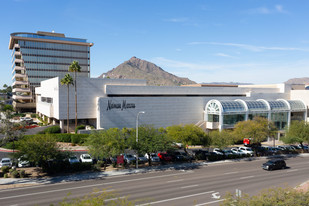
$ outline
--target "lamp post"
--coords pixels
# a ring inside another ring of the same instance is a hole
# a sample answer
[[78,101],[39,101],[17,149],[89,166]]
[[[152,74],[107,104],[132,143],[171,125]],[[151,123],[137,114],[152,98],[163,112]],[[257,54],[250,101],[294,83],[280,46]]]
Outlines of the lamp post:
[[[146,111],[142,111],[138,112],[136,119],[136,145],[138,142],[138,119],[140,114],[144,114],[145,112]],[[136,157],[136,169],[138,169],[138,161],[139,155],[138,157],[138,152],[137,150]]]

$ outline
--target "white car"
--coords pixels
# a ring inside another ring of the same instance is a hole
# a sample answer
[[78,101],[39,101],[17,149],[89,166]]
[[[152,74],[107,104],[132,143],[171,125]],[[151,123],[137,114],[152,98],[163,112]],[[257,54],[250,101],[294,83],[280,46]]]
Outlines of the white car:
[[213,151],[215,153],[219,155],[224,155],[224,154],[222,150],[218,148],[214,148]]
[[18,167],[22,168],[23,167],[30,167],[30,162],[28,160],[24,160],[23,157],[19,157],[21,158],[18,158]]
[[149,158],[148,154],[145,154],[145,156],[147,159],[151,158],[151,162],[160,162],[160,158],[158,157],[156,153],[151,153]]
[[12,167],[12,162],[10,158],[2,158],[0,162],[0,168],[4,167],[2,166],[7,166]]
[[254,152],[251,148],[247,147],[239,147],[239,149],[243,151],[245,154],[249,154],[251,156],[255,155],[254,154]]
[[243,151],[237,148],[231,148],[231,151],[235,154],[240,155],[238,156],[243,156],[247,154]]
[[83,154],[81,155],[80,156],[80,162],[85,163],[93,163],[92,157],[88,154]]

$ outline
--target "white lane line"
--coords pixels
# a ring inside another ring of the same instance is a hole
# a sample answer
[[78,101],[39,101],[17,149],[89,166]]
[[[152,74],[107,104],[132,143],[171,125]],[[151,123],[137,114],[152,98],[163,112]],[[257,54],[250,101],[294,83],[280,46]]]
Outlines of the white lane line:
[[291,170],[287,170],[287,172],[294,172],[300,170],[298,169],[295,169]]
[[67,188],[51,190],[47,191],[43,191],[34,193],[31,193],[19,195],[4,197],[0,198],[0,200],[16,198],[21,197],[30,196],[34,195],[50,193],[55,192],[65,191],[69,190],[85,188],[108,185],[116,184],[121,183],[132,182],[142,180],[154,179],[159,178],[172,176],[179,175],[186,175],[186,173],[179,173],[175,174],[163,175],[159,176],[149,177],[134,179],[118,181],[106,183],[96,184],[82,186],[76,187]]
[[215,191],[209,191],[207,192],[199,193],[190,195],[177,197],[163,200],[152,202],[139,205],[136,206],[143,206],[155,204],[166,202],[175,200],[182,199],[190,197],[202,195],[212,193]]
[[104,190],[96,192],[92,192],[92,194],[96,194],[100,193],[109,192],[115,191],[115,189],[110,189],[112,190]]
[[219,202],[226,200],[224,199],[219,199],[221,200],[217,200],[208,202],[195,205],[196,206],[200,206],[207,205]]
[[118,197],[105,200],[103,201],[106,202],[116,200],[123,199],[127,197],[125,196],[121,196],[123,197]]
[[253,176],[247,176],[239,178],[240,179],[247,179],[255,177]]
[[240,173],[238,172],[229,172],[227,173],[223,173],[226,175]]
[[190,185],[188,186],[184,186],[180,188],[182,189],[194,187],[200,186],[198,185]]
[[177,179],[179,180],[175,180],[167,181],[167,183],[171,183],[183,181],[185,179]]

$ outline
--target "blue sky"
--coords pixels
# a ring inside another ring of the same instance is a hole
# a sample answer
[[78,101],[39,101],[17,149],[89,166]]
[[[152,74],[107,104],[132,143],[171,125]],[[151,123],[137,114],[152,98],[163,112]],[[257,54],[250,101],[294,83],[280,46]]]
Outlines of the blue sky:
[[0,0],[0,85],[11,84],[11,52],[8,47],[10,33],[19,32],[53,31],[63,33],[68,37],[84,38],[95,44],[91,49],[91,76],[96,77],[103,73],[108,71],[134,56],[154,63],[171,73],[181,77],[186,77],[197,82],[243,82],[259,84],[281,83],[291,78],[308,77],[309,69],[309,1],[304,0],[204,0],[72,0]]

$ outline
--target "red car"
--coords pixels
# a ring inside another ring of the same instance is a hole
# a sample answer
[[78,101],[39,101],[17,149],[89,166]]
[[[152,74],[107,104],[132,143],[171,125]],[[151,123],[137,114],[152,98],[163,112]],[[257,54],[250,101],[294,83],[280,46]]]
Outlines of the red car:
[[172,159],[172,157],[165,152],[163,153],[158,153],[158,157],[159,157],[161,161],[171,161]]

